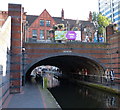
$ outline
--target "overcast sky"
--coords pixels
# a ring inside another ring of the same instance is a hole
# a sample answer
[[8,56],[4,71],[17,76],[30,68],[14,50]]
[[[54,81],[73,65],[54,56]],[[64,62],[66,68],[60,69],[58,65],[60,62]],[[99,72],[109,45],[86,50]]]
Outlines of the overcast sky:
[[56,17],[60,17],[61,15],[61,11],[63,7],[64,11],[64,14],[65,18],[77,19],[82,20],[87,20],[89,16],[89,12],[92,11],[92,12],[94,11],[98,12],[98,0],[0,0],[0,10],[4,11],[8,10],[8,3],[13,3],[22,4],[22,5],[27,13],[27,14],[36,15],[40,15],[44,9],[48,9],[46,10],[51,14],[49,15]]

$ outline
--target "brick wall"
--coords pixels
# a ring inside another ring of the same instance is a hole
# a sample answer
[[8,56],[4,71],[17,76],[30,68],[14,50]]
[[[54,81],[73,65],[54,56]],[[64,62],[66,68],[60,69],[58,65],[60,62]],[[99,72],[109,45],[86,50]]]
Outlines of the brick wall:
[[[30,26],[27,30],[27,38],[32,38],[32,30],[37,30],[37,40],[42,40],[44,39],[40,39],[40,30],[44,30],[44,38],[45,40],[49,38],[47,38],[48,36],[47,35],[47,31],[49,31],[53,26],[53,25],[57,24],[56,23],[49,13],[48,13],[46,9],[39,15],[41,16],[38,16],[38,17]],[[44,20],[44,26],[40,26],[40,20]],[[46,26],[46,21],[49,20],[50,22],[50,26]]]
[[120,78],[120,33],[114,33],[114,34],[108,37],[108,41],[110,45],[109,46],[109,50],[110,60],[109,67],[110,69],[114,69],[114,70],[116,74],[116,76],[119,76]]
[[[26,60],[25,58],[26,64],[30,64],[31,63],[36,59],[38,59],[44,57],[48,55],[49,57],[52,54],[63,53],[65,51],[71,51],[71,49],[73,53],[84,54],[90,57],[92,57],[99,60],[104,66],[105,64],[105,68],[111,69],[115,69],[114,70],[116,74],[115,76],[118,76],[120,72],[119,73],[120,69],[119,59],[120,59],[119,55],[120,53],[118,53],[120,46],[119,47],[120,37],[120,33],[113,34],[113,33],[107,36],[107,43],[78,43],[62,44],[46,43],[40,43],[42,44],[35,42],[37,43],[27,43],[25,44],[26,52]],[[109,32],[111,32],[110,30]]]
[[116,33],[114,32],[113,28],[114,27],[110,25],[109,27],[108,25],[107,32],[107,42],[109,45],[108,46],[108,50],[109,60],[110,58],[108,65],[109,70],[112,69],[114,69],[115,73],[115,76],[120,77],[120,32]]
[[[64,44],[60,43],[62,44],[57,43],[59,44],[49,43],[26,43],[25,46],[26,49],[25,54],[26,52],[25,57],[25,62],[27,65],[33,63],[34,61],[34,60],[48,56],[49,57],[53,54],[57,54],[59,57],[59,53],[60,54],[64,53],[65,55],[65,51],[68,52],[66,51],[71,51],[71,53],[75,53],[81,55],[82,57],[86,57],[83,55],[86,55],[88,57],[97,59],[101,63],[107,67],[107,65],[109,64],[105,63],[109,61],[108,56],[106,52],[107,52],[107,45],[103,43],[102,44],[92,43],[85,43],[79,42],[81,43],[72,43]],[[67,56],[67,53],[66,54]]]
[[16,91],[16,93],[21,91],[21,84],[22,86],[21,82],[23,81],[21,81],[22,77],[21,79],[22,75],[22,8],[20,4],[9,4],[8,7],[8,15],[11,16],[11,21],[12,19],[11,26],[11,62],[10,71],[11,69],[10,73],[11,71],[10,78],[10,91],[11,93],[15,93]]

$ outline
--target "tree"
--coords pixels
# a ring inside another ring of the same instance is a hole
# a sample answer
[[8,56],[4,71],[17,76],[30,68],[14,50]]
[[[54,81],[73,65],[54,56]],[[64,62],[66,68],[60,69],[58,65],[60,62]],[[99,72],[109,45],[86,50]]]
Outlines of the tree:
[[104,27],[108,26],[111,22],[110,19],[108,19],[105,15],[104,17],[101,13],[99,14],[98,15],[97,20],[98,18],[98,23],[99,25]]
[[99,25],[98,30],[98,34],[103,36],[104,38],[105,43],[106,41],[106,27],[112,22],[105,16],[104,16],[100,13],[99,15],[98,13],[97,21]]
[[96,25],[97,30],[98,28],[98,35],[104,35],[102,36],[106,37],[106,33],[105,35],[106,31],[106,27],[111,23],[110,19],[109,19],[105,16],[100,13],[98,14],[95,12],[93,12],[92,15],[92,20]]

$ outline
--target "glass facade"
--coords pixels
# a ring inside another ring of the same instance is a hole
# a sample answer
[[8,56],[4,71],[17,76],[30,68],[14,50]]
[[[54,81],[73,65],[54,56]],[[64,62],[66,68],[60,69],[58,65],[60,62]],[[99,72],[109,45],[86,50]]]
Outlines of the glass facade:
[[120,32],[120,0],[98,0],[99,4],[98,2],[99,6],[99,12],[111,19],[112,22],[118,24],[118,28]]

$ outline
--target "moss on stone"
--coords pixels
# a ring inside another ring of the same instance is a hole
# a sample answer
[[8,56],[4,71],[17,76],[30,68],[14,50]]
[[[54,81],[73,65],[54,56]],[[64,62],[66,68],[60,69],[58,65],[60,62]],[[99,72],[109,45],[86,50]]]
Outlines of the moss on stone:
[[95,88],[101,90],[106,91],[110,93],[117,94],[115,95],[120,95],[120,91],[106,86],[96,84],[84,82],[80,81],[75,81],[78,83],[83,84],[87,86]]

